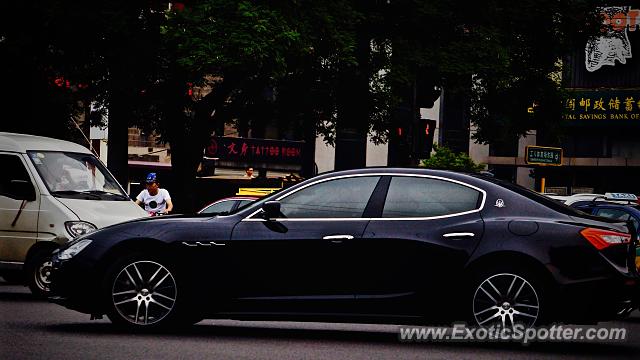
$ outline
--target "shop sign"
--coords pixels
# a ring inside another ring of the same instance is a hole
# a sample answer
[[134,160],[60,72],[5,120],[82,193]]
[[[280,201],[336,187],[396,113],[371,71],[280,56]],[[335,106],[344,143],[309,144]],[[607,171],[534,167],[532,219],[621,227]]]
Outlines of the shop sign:
[[563,118],[566,120],[594,120],[598,121],[613,120],[640,120],[640,90],[604,90],[600,91],[596,90],[571,90],[564,102],[564,111]]
[[215,158],[222,161],[235,161],[247,163],[268,163],[291,164],[302,164],[302,153],[304,142],[300,141],[291,141],[249,138],[227,137],[212,137],[208,146],[205,151],[205,156],[209,158]]
[[590,72],[596,71],[605,65],[615,66],[617,60],[620,64],[626,64],[627,60],[632,58],[632,51],[628,33],[635,31],[640,27],[640,10],[631,8],[630,6],[614,6],[600,8],[604,21],[605,29],[602,36],[596,37],[588,41],[585,50],[585,63],[586,69]]

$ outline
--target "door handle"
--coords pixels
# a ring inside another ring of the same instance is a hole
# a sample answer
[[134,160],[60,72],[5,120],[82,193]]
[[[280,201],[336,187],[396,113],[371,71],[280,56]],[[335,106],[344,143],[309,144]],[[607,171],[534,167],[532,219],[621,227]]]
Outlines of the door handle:
[[469,232],[462,232],[458,233],[447,233],[443,235],[443,237],[448,238],[455,238],[474,237],[475,235],[476,234]]
[[182,244],[190,247],[205,246],[213,246],[211,245],[219,246],[223,246],[227,244],[223,243],[217,243],[213,241],[207,242],[209,243],[203,242],[205,243],[201,242],[197,241],[198,242],[192,243],[183,241]]
[[330,236],[325,236],[324,235],[323,240],[331,240],[331,243],[338,244],[343,242],[343,240],[350,240],[354,238],[354,236],[350,235],[328,235]]

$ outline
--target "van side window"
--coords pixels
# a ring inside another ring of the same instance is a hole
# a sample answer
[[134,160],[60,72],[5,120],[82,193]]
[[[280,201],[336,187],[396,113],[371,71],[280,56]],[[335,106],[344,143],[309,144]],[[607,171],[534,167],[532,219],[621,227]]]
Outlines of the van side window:
[[29,175],[22,161],[18,156],[9,154],[0,154],[0,169],[3,169],[0,173],[0,196],[12,195],[10,191],[11,187],[11,180],[22,180],[31,182]]

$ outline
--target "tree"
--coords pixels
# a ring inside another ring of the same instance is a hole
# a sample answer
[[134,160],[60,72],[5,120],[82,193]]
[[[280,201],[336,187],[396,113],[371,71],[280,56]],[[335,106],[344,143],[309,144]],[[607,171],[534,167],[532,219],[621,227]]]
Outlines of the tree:
[[431,169],[446,170],[451,170],[465,172],[478,172],[484,170],[485,166],[482,164],[477,164],[470,158],[468,154],[460,152],[461,153],[455,153],[445,146],[440,146],[434,143],[434,152],[429,159],[422,160],[421,166]]
[[[367,0],[296,1],[232,0],[188,0],[183,11],[167,10],[166,3],[113,1],[97,4],[71,0],[37,1],[12,2],[0,25],[0,52],[21,75],[2,70],[12,81],[29,80],[2,108],[18,104],[46,133],[68,128],[68,120],[76,111],[77,100],[96,101],[109,110],[110,142],[109,165],[120,181],[126,181],[126,127],[135,125],[155,130],[171,145],[174,171],[179,178],[176,204],[189,211],[196,169],[211,132],[225,122],[235,121],[260,129],[265,125],[254,110],[267,107],[280,126],[311,142],[317,132],[332,144],[341,139],[359,141],[360,166],[364,160],[364,141],[367,131],[377,142],[386,142],[393,120],[391,115],[398,106],[410,107],[411,117],[416,115],[415,89],[443,88],[471,98],[470,116],[478,127],[477,141],[490,142],[523,134],[527,129],[547,127],[559,117],[560,84],[552,77],[560,71],[561,58],[599,29],[595,0],[526,0],[515,2],[500,0],[471,4],[463,1]],[[59,78],[88,86],[80,92],[50,84]],[[525,111],[535,100],[539,105],[531,116]],[[350,156],[349,150],[339,151],[338,158]],[[191,96],[189,88],[205,89]],[[11,117],[25,115],[19,109]]]

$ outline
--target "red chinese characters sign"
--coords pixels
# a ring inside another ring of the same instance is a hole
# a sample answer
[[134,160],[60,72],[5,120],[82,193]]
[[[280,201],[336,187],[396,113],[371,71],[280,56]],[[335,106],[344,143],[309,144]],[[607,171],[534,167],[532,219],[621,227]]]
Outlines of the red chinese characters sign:
[[213,158],[217,158],[223,161],[235,161],[249,163],[271,163],[302,164],[302,151],[304,142],[246,138],[222,137],[212,137],[209,145],[206,149],[205,156]]

